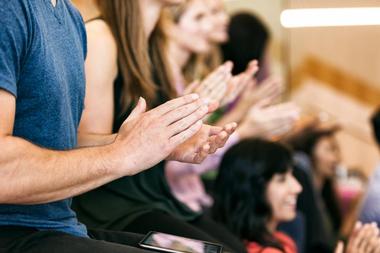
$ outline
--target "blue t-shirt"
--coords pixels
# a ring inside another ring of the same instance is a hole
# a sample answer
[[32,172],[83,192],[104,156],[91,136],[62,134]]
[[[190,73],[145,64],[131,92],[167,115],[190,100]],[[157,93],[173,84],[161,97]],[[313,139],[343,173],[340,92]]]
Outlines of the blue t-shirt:
[[[83,21],[79,13],[72,5],[69,0],[57,0],[57,5],[53,6],[50,0],[0,0],[0,88],[7,91],[16,97],[16,111],[13,135],[23,138],[41,147],[57,150],[69,150],[75,148],[77,144],[77,129],[83,108],[85,88],[84,61],[86,54],[86,35]],[[0,226],[11,225],[31,227],[41,230],[53,230],[65,232],[78,236],[87,236],[86,228],[78,222],[75,214],[70,208],[71,198],[53,203],[36,205],[0,205]]]

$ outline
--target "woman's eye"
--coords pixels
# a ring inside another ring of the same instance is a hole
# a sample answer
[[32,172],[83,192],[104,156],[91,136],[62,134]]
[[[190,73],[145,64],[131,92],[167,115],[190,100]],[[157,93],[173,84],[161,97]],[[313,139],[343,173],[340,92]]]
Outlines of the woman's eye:
[[195,20],[199,21],[200,20],[205,16],[202,14],[198,14],[195,18]]
[[286,180],[286,176],[285,175],[281,175],[279,178],[279,182],[285,182]]
[[285,175],[279,174],[275,176],[275,181],[279,182],[280,183],[284,183],[286,180],[286,175],[284,174]]

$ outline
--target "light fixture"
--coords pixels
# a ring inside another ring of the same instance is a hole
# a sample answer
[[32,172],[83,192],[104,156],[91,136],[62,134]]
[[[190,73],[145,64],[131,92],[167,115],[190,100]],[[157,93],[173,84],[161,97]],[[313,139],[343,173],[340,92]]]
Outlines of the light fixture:
[[376,25],[380,25],[380,7],[363,7],[361,8],[322,8],[300,9],[290,9],[284,10],[281,14],[281,23],[284,27],[289,28],[314,27],[346,26],[357,26]]

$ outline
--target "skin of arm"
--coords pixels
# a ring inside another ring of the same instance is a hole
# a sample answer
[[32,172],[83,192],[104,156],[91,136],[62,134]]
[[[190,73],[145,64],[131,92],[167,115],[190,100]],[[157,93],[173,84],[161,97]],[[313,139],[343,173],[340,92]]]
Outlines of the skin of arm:
[[151,167],[166,158],[174,160],[201,161],[208,155],[207,147],[213,151],[213,147],[221,147],[230,133],[222,130],[210,137],[204,150],[198,142],[199,148],[195,148],[191,145],[185,145],[186,141],[196,141],[191,138],[202,129],[202,120],[208,111],[208,107],[197,95],[193,94],[173,100],[147,112],[145,100],[141,99],[131,114],[122,126],[116,137],[92,133],[80,133],[81,146],[98,145],[98,147],[83,148],[67,151],[57,151],[45,149],[18,137],[13,136],[13,129],[15,118],[16,99],[12,94],[0,89],[0,143],[1,149],[0,156],[0,204],[38,204],[47,203],[75,196],[93,189],[121,177],[134,175]]
[[[0,203],[25,204],[34,204],[48,202],[61,199],[78,194],[112,180],[117,178],[118,174],[110,172],[103,158],[110,151],[108,147],[76,150],[70,151],[58,151],[46,150],[20,138],[12,136],[15,113],[15,98],[10,94],[0,89],[0,106],[2,109],[0,112],[0,145],[3,149],[0,153],[0,189]],[[72,175],[75,175],[74,180]]]
[[114,115],[114,94],[113,83],[117,75],[117,47],[112,34],[109,28],[103,20],[95,20],[86,25],[88,48],[87,58],[85,63],[86,81],[86,87],[85,108],[83,112],[78,132],[78,147],[84,147],[104,145],[112,143],[115,139],[116,135],[112,135],[112,127]]
[[0,110],[0,145],[3,149],[0,153],[0,204],[38,204],[51,202],[74,196],[93,189],[123,176],[131,176],[151,167],[155,164],[169,156],[175,149],[199,131],[202,125],[201,120],[209,110],[197,96],[190,95],[170,101],[146,113],[146,102],[142,99],[128,119],[124,123],[115,140],[112,144],[96,147],[79,149],[68,151],[55,151],[42,148],[18,137],[12,136],[15,113],[15,97],[9,93],[0,89],[0,107],[4,109]]
[[[111,31],[106,23],[102,20],[96,20],[87,24],[86,28],[88,40],[88,53],[85,65],[86,71],[86,91],[85,106],[79,128],[79,137],[78,139],[79,147],[84,147],[104,145],[112,143],[115,139],[116,135],[111,135],[114,115],[114,96],[113,83],[117,75],[117,46]],[[218,147],[224,143],[231,133],[231,125],[226,123],[221,127],[219,132],[209,130],[219,128],[211,128],[205,125],[200,129],[202,130],[187,142],[177,148],[171,155],[166,158],[169,160],[178,160],[199,163],[210,153],[214,153]],[[228,76],[231,66],[226,66],[221,71],[223,75]],[[212,143],[207,143],[207,138],[213,135],[219,135],[215,142],[213,136]],[[193,147],[200,147],[205,142],[205,150],[198,152],[199,150]]]

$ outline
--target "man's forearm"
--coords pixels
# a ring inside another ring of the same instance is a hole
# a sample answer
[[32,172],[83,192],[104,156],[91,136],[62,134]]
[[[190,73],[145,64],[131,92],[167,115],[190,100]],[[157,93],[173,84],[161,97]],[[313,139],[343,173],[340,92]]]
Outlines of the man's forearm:
[[121,176],[113,170],[117,165],[116,160],[111,159],[111,151],[110,146],[105,146],[93,148],[87,148],[68,151],[53,151],[40,148],[20,138],[10,136],[0,138],[0,145],[2,149],[0,153],[0,203],[7,204],[37,204],[51,202],[71,197],[96,188]]

